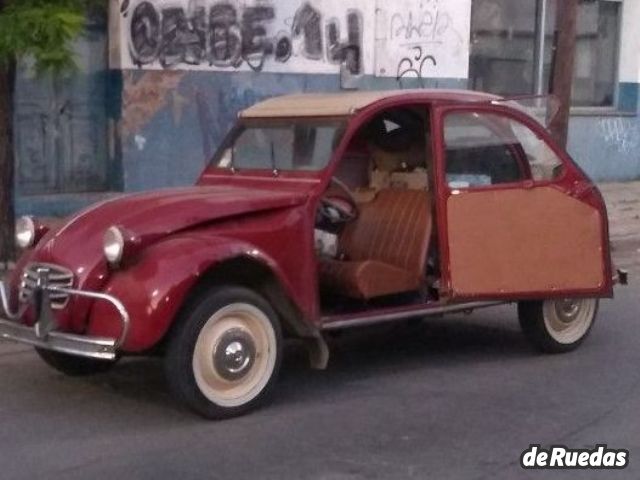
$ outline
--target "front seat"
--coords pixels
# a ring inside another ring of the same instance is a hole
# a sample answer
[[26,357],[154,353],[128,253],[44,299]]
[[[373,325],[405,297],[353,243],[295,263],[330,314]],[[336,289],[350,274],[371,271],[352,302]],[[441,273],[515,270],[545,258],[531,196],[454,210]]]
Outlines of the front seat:
[[385,189],[379,191],[371,202],[361,205],[358,219],[347,225],[339,240],[339,254],[344,260],[322,260],[319,265],[320,271],[320,281],[323,288],[351,297],[365,300],[382,296],[420,290],[424,283],[427,254],[432,231],[432,223],[430,197],[426,190],[401,190]]

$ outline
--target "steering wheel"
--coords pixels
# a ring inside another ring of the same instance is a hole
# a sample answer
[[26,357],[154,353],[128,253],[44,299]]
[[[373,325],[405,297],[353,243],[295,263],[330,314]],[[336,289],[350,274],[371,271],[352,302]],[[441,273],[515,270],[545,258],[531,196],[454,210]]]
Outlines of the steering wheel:
[[320,209],[323,217],[332,224],[343,224],[355,220],[358,215],[358,208],[357,203],[353,194],[347,185],[334,176],[331,179],[331,184],[341,191],[335,194],[325,194],[320,201]]

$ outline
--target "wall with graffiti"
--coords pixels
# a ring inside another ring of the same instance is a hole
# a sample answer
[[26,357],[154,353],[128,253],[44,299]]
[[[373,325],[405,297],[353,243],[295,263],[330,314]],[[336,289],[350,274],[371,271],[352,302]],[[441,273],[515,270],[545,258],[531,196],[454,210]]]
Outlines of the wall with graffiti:
[[[467,88],[470,0],[205,0],[113,0],[118,6],[112,15],[117,21],[118,64],[123,76],[121,113],[118,131],[124,188],[129,191],[192,183],[236,120],[237,112],[266,97],[299,92],[337,91],[345,87],[344,73],[357,79],[356,87],[362,89],[433,88]],[[632,178],[640,171],[640,165],[629,153],[638,145],[638,123],[630,119],[607,118],[598,122],[589,118],[574,118],[572,122],[570,151],[591,176],[597,179]]]
[[376,31],[375,58],[375,74],[379,76],[430,78],[467,78],[469,61],[469,37],[471,6],[470,0],[437,1],[395,0],[391,2],[378,0]]
[[426,87],[465,88],[468,64],[470,0],[239,0],[113,0],[117,8],[111,13],[117,27],[111,33],[112,50],[117,55],[111,66],[123,71],[122,108],[119,129],[125,190],[137,190],[192,183],[233,124],[239,111],[264,98],[289,93],[311,91],[337,91],[346,86],[366,89],[422,88]]
[[468,65],[470,14],[470,0],[398,0],[392,3],[385,0],[294,0],[241,2],[226,0],[122,0],[120,7],[120,64],[125,69],[163,69],[229,71],[258,71],[281,73],[335,73],[341,68],[353,75],[371,74],[395,77],[466,78]]

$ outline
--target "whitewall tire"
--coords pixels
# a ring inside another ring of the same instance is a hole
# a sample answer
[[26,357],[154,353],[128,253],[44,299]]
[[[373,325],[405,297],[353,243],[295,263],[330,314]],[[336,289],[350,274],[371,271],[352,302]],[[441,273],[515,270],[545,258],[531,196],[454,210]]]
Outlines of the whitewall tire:
[[203,296],[190,312],[185,315],[170,341],[165,363],[169,385],[177,397],[202,416],[213,419],[226,418],[242,414],[258,405],[269,393],[277,376],[282,356],[282,335],[276,314],[265,299],[251,290],[241,287],[216,288]]
[[521,302],[518,308],[520,322],[523,332],[530,342],[539,350],[551,353],[560,353],[570,351],[578,347],[584,340],[590,332],[598,312],[598,299],[586,298],[584,299],[558,299],[541,301]]

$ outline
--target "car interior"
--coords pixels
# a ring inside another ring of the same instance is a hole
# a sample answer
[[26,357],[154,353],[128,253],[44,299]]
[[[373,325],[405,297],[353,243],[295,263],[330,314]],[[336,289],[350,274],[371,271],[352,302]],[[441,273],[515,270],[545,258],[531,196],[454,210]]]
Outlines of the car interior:
[[402,107],[388,110],[372,119],[351,139],[330,186],[321,200],[316,219],[316,249],[323,314],[350,313],[373,308],[420,303],[437,299],[438,281],[437,243],[435,236],[434,205],[430,194],[431,186],[432,155],[428,111],[423,107]]

